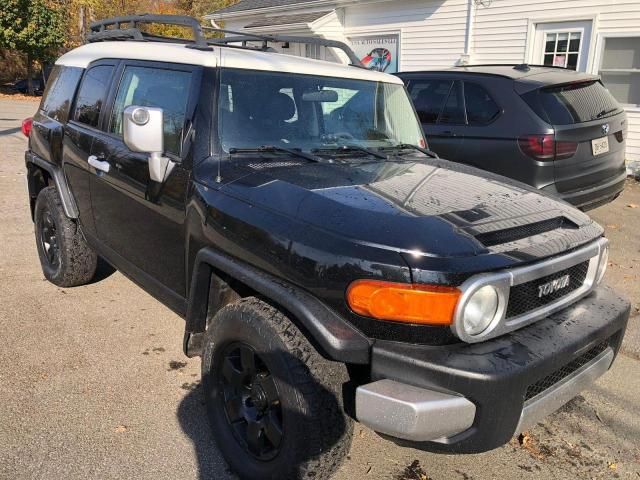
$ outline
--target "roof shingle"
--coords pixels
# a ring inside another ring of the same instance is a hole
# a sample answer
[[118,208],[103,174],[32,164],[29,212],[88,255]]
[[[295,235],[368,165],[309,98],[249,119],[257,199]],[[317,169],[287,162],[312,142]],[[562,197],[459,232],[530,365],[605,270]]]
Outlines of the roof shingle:
[[310,0],[242,0],[235,4],[221,9],[212,13],[215,14],[237,12],[249,10],[289,5],[309,2]]
[[299,24],[305,23],[306,24],[311,23],[329,13],[329,11],[323,11],[319,12],[293,15],[288,15],[265,17],[260,18],[249,24],[244,27],[245,28],[286,25]]

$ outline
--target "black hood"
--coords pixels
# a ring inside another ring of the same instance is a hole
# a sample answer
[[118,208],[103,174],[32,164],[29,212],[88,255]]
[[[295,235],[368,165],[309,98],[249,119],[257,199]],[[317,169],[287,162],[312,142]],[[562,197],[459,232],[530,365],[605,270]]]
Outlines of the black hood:
[[584,214],[571,206],[522,184],[470,167],[442,160],[352,163],[288,165],[269,161],[255,162],[241,167],[245,174],[225,185],[223,191],[243,199],[255,207],[276,211],[313,227],[365,244],[398,251],[411,263],[422,256],[445,258],[498,254],[522,261],[552,255],[583,244],[602,235],[602,229]]

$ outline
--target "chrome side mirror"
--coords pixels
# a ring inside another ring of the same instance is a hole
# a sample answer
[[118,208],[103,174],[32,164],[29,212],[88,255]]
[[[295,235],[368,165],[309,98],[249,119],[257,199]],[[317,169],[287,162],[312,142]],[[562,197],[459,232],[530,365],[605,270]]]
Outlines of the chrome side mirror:
[[133,105],[126,108],[123,113],[123,133],[124,141],[128,148],[135,152],[149,153],[149,171],[151,180],[161,183],[165,181],[176,164],[168,158],[163,156],[164,148],[163,110],[159,108],[137,106]]

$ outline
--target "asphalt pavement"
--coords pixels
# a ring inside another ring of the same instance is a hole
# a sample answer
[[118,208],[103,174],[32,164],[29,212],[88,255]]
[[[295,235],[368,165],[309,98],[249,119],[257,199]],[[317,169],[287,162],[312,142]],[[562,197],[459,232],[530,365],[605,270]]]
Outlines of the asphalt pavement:
[[[38,103],[0,98],[0,479],[233,479],[209,432],[199,383],[200,371],[199,359],[187,359],[181,352],[183,320],[121,275],[103,268],[93,284],[64,290],[45,281],[39,266],[28,205],[23,154],[27,142],[20,132],[20,120],[34,113]],[[464,456],[436,455],[396,446],[364,427],[356,426],[352,452],[335,479],[376,478],[405,480],[609,478],[640,479],[640,184],[631,180],[622,198],[591,213],[605,228],[612,243],[611,262],[606,280],[632,299],[633,316],[623,350],[611,371],[581,395],[523,436],[489,453]]]

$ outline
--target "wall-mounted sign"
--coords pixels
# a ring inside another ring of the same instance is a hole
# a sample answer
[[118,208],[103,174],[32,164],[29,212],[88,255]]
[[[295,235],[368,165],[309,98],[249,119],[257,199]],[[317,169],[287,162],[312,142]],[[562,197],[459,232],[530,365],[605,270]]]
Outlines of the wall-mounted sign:
[[353,50],[366,68],[373,70],[389,73],[393,73],[398,72],[399,35],[395,34],[386,34],[384,35],[371,35],[365,36],[349,37],[349,42]]

